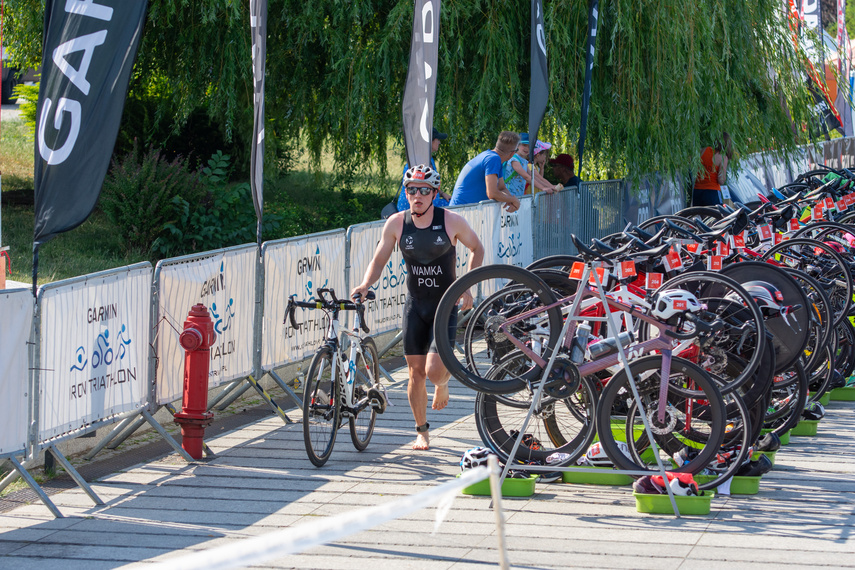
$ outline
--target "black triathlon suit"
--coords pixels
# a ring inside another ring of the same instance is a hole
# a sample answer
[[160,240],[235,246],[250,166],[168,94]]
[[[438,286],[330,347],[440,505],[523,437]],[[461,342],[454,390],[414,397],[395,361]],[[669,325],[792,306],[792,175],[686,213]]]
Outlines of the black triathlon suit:
[[[430,226],[421,230],[415,226],[410,209],[405,211],[403,226],[399,247],[407,267],[407,284],[408,292],[404,309],[403,332],[404,355],[425,355],[436,350],[434,339],[433,328],[437,307],[442,296],[455,279],[456,250],[445,228],[445,210],[434,206],[433,218]],[[456,310],[449,324],[452,339],[456,328]]]

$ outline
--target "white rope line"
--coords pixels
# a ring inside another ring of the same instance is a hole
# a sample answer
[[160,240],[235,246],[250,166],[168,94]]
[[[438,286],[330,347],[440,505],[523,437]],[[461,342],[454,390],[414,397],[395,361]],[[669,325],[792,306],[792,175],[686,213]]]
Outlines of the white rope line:
[[438,486],[392,502],[326,518],[294,528],[289,528],[255,537],[178,558],[173,558],[150,567],[155,570],[180,568],[184,570],[212,570],[238,568],[263,563],[268,560],[302,552],[314,546],[332,542],[347,536],[366,530],[445,500],[450,502],[459,491],[466,487],[489,478],[490,474],[488,467],[482,466],[465,472],[458,478]]

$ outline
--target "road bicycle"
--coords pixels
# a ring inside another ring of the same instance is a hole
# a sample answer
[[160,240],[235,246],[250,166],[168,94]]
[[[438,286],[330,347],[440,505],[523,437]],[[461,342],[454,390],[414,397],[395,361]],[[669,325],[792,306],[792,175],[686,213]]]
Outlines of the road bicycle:
[[[297,301],[294,295],[290,296],[286,310],[286,317],[295,329],[299,328],[295,315],[296,308],[324,310],[330,320],[324,343],[315,353],[310,363],[303,388],[303,437],[309,459],[317,467],[323,466],[331,455],[338,430],[347,418],[353,446],[360,452],[366,449],[373,434],[377,415],[385,411],[387,401],[384,389],[380,381],[378,352],[373,339],[363,335],[370,332],[365,320],[365,306],[360,298],[354,298],[353,302],[337,299],[333,289],[322,288],[317,290],[318,301]],[[342,327],[339,321],[340,311],[356,311],[352,331]],[[376,296],[370,291],[366,300],[373,300]]]
[[[435,328],[438,351],[446,367],[459,381],[480,392],[476,398],[476,423],[483,440],[501,456],[508,457],[519,432],[512,429],[510,415],[520,416],[532,409],[538,434],[526,433],[515,459],[542,461],[555,450],[569,454],[569,462],[580,456],[594,437],[593,420],[596,408],[596,431],[606,452],[621,469],[651,469],[655,463],[651,446],[645,434],[639,406],[633,399],[626,374],[618,371],[619,358],[615,352],[579,363],[571,360],[578,322],[604,320],[604,317],[579,315],[582,300],[596,293],[586,286],[567,298],[556,299],[549,286],[533,273],[513,266],[489,266],[469,272],[450,287],[438,306]],[[685,315],[685,321],[669,325],[611,297],[606,300],[611,311],[626,311],[660,333],[627,348],[639,394],[663,461],[669,469],[697,473],[711,462],[724,441],[729,409],[717,385],[701,367],[670,354],[674,341],[701,335],[713,336],[723,333],[730,325],[719,315],[712,314],[712,323],[705,322],[706,316]],[[482,301],[458,338],[465,351],[459,355],[452,347],[446,316],[451,297],[476,286],[495,292]],[[532,397],[549,358],[557,345],[560,353],[546,379],[541,400],[532,405]],[[696,450],[681,465],[673,466],[669,457],[684,446]],[[630,456],[621,453],[618,441],[627,442]],[[567,313],[568,327],[563,326],[566,305],[573,305]],[[742,303],[731,304],[735,311],[743,311]],[[661,355],[645,356],[657,350]],[[443,332],[439,323],[447,324]]]

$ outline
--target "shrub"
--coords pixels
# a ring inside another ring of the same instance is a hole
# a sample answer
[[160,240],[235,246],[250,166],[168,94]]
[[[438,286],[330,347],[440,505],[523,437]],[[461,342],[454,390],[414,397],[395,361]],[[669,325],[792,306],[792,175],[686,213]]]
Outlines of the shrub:
[[104,183],[99,206],[113,224],[128,246],[149,253],[157,237],[162,234],[164,225],[175,217],[176,199],[180,198],[192,203],[200,203],[206,199],[207,191],[198,174],[193,172],[181,157],[169,161],[162,157],[160,150],[150,149],[143,155],[136,141],[131,151],[122,157],[114,160]]
[[[191,252],[211,250],[256,241],[257,220],[251,195],[251,186],[247,183],[228,185],[230,156],[218,151],[208,160],[208,165],[201,170],[201,180],[208,192],[209,201],[193,203],[177,195],[171,200],[176,217],[163,225],[164,231],[154,244],[155,253],[164,256],[173,256]],[[280,226],[281,217],[275,214],[266,214],[263,228],[266,233],[275,230]]]
[[29,139],[32,143],[35,139],[37,106],[39,89],[39,82],[32,85],[22,83],[17,85],[13,89],[13,98],[16,98],[22,119],[27,128]]

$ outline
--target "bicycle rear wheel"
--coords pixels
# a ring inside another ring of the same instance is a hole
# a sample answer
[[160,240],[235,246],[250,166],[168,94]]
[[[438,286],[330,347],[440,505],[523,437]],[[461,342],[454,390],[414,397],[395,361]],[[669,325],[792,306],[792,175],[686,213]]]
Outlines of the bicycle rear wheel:
[[[659,457],[667,471],[699,473],[712,461],[724,440],[726,423],[725,405],[720,392],[703,368],[683,359],[673,357],[667,385],[664,422],[659,420],[660,389],[662,356],[656,355],[637,359],[629,364],[644,410],[652,431]],[[638,403],[634,400],[626,370],[622,369],[609,380],[600,397],[596,419],[597,433],[604,450],[613,463],[621,470],[658,470],[655,453],[644,428]],[[685,448],[693,449],[693,455],[680,465],[675,467],[671,457]],[[626,444],[629,456],[620,449],[619,440]]]
[[369,390],[379,382],[379,356],[373,339],[367,338],[361,340],[361,352],[357,352],[355,368],[351,373],[355,376],[353,382],[353,390],[355,406],[349,419],[349,424],[351,439],[354,446],[358,451],[365,451],[372,437],[376,421],[377,411],[370,405]]
[[[558,341],[563,322],[560,307],[545,308],[556,302],[555,296],[543,280],[527,270],[509,265],[492,265],[475,269],[455,281],[442,297],[437,309],[434,326],[437,351],[448,371],[463,384],[477,391],[498,394],[518,392],[542,375],[542,368],[534,361],[528,359],[512,374],[503,375],[501,379],[490,379],[487,372],[505,356],[517,348],[511,341],[512,337],[538,354],[548,355]],[[453,338],[448,326],[460,295],[471,289],[472,295],[483,300],[470,312],[459,320]],[[507,322],[529,312],[528,316],[511,324]],[[462,348],[455,348],[458,342],[462,343]]]
[[[583,378],[575,393],[565,399],[554,399],[543,394],[523,434],[524,438],[515,457],[518,462],[543,461],[554,452],[568,453],[569,457],[560,465],[569,464],[584,453],[594,437],[594,414],[597,396],[595,386],[590,378]],[[476,426],[484,444],[496,453],[502,461],[507,462],[524,420],[531,407],[533,392],[527,388],[517,393],[501,395],[480,393],[476,395],[475,416]],[[514,368],[525,363],[525,356],[518,351],[510,354],[491,371],[491,376],[498,380],[503,375],[514,374]]]
[[323,466],[330,457],[335,441],[340,419],[340,389],[333,372],[333,353],[329,347],[323,347],[315,353],[309,367],[304,388],[303,403],[303,432],[305,448],[310,461],[317,467]]

